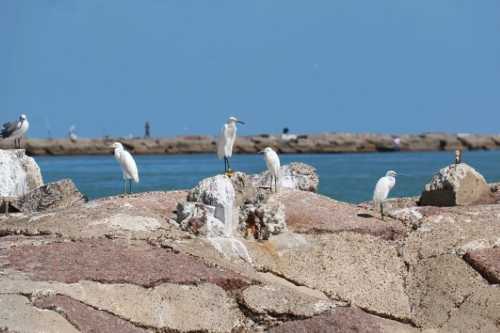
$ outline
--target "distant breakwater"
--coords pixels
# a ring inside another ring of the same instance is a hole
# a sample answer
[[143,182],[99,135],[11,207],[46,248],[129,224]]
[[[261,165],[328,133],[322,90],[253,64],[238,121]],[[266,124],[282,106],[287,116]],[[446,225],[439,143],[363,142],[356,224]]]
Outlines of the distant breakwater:
[[[279,153],[353,153],[403,151],[437,151],[461,149],[466,150],[487,150],[500,149],[500,135],[455,134],[435,133],[400,135],[336,133],[301,135],[259,135],[238,137],[234,149],[235,153],[251,154],[256,153],[268,146],[275,148]],[[217,137],[192,135],[169,138],[152,138],[148,139],[138,138],[131,139],[119,138],[93,139],[81,139],[74,141],[67,139],[29,139],[22,144],[28,155],[97,155],[112,154],[110,144],[115,141],[121,141],[126,148],[135,154],[182,154],[215,153]],[[13,148],[13,142],[5,140],[0,140],[0,149]]]

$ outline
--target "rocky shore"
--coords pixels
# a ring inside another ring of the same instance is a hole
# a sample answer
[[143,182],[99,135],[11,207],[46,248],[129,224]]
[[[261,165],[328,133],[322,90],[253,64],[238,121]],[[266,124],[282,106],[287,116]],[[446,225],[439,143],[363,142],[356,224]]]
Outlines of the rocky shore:
[[[500,148],[500,135],[486,135],[431,133],[395,136],[391,135],[375,134],[330,133],[326,134],[289,136],[285,139],[278,135],[262,135],[238,137],[235,146],[235,153],[256,153],[268,146],[273,147],[280,153],[335,153],[358,152],[413,151],[434,151],[459,149],[470,150],[487,150]],[[111,153],[110,144],[115,141],[123,142],[126,148],[135,154],[176,154],[213,153],[216,149],[216,138],[209,136],[184,136],[172,138],[144,139],[126,139],[122,138],[104,139],[81,139],[74,142],[67,139],[28,139],[25,147],[28,155],[73,155],[88,154],[95,155]],[[12,143],[5,140],[0,140],[0,149],[12,148]]]
[[[450,166],[439,171],[423,190],[422,198],[398,198],[387,202],[388,216],[384,222],[370,203],[353,205],[315,194],[319,180],[313,168],[304,164],[294,163],[282,167],[279,193],[269,192],[269,174],[249,175],[237,172],[231,176],[219,175],[202,180],[194,189],[183,191],[155,192],[105,198],[88,202],[69,181],[46,184],[27,183],[23,194],[11,189],[13,182],[0,184],[0,190],[9,194],[10,215],[0,215],[0,332],[402,332],[500,332],[500,194],[497,183],[488,187],[480,174],[467,165]],[[39,179],[34,162],[17,151],[21,167],[30,171],[18,182]]]

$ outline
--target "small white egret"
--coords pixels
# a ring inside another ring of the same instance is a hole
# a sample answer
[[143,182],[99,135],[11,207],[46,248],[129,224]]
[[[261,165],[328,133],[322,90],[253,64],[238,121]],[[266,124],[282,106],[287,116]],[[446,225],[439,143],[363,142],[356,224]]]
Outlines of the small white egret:
[[274,181],[275,187],[275,191],[278,192],[278,182],[280,167],[280,160],[278,155],[272,148],[268,147],[265,148],[265,149],[260,152],[264,154],[264,158],[268,169],[271,175],[271,183],[270,188],[272,193],[272,189],[273,179]]
[[111,145],[111,148],[114,148],[114,154],[116,159],[120,165],[123,173],[124,185],[124,193],[127,193],[127,180],[129,184],[129,190],[128,194],[132,192],[132,179],[135,183],[139,183],[139,178],[138,169],[135,161],[131,154],[126,150],[124,148],[122,144],[118,142],[116,142]]
[[68,136],[71,142],[77,142],[78,140],[78,135],[76,133],[76,128],[73,124],[69,129]]
[[376,184],[373,196],[374,205],[379,205],[381,213],[382,220],[384,220],[384,215],[383,206],[384,202],[387,198],[391,189],[395,186],[397,173],[395,171],[389,170],[384,177],[380,178]]
[[21,140],[24,134],[28,131],[29,127],[29,123],[25,114],[21,114],[18,121],[15,121],[4,123],[0,134],[3,139],[14,139],[15,147],[17,148],[21,148]]
[[225,173],[230,173],[232,172],[229,161],[232,155],[233,148],[236,137],[237,130],[236,123],[244,124],[245,123],[234,117],[229,117],[228,121],[224,124],[217,142],[217,154],[219,159],[224,159],[225,167]]

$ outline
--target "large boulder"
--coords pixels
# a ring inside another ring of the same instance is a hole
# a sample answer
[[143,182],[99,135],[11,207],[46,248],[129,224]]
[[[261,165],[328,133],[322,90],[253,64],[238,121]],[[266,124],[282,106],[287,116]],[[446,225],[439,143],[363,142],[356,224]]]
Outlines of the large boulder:
[[425,188],[419,200],[419,205],[424,206],[463,206],[477,204],[484,204],[493,203],[495,199],[491,192],[490,188],[482,175],[473,168],[464,163],[447,166],[434,175],[430,183],[426,184]]
[[43,181],[40,169],[34,159],[26,155],[24,150],[0,150],[0,197],[17,197],[23,195],[32,190],[43,185]]
[[[317,192],[319,184],[319,178],[314,167],[303,163],[294,163],[282,166],[280,169],[278,188],[283,189],[289,189],[305,191]],[[271,175],[268,170],[262,173],[252,176],[252,181],[255,187],[260,188],[265,187],[269,187],[271,183]]]
[[185,229],[193,228],[193,223],[200,224],[200,228],[205,227],[207,236],[231,236],[234,230],[233,222],[235,217],[234,209],[236,196],[234,187],[229,177],[222,175],[215,176],[204,179],[192,190],[188,194],[187,202],[182,202],[177,206],[178,215],[177,222]]
[[20,211],[25,212],[34,212],[60,208],[69,208],[69,207],[87,202],[87,198],[81,193],[70,179],[64,179],[59,181],[50,183],[37,188],[18,198],[15,203],[10,203],[13,205]]

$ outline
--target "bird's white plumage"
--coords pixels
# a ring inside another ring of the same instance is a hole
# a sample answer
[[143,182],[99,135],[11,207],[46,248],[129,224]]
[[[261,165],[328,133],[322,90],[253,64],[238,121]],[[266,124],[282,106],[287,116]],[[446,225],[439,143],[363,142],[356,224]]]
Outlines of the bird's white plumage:
[[13,139],[17,139],[23,137],[24,134],[28,131],[29,127],[29,123],[27,118],[26,115],[22,114],[19,119],[18,121],[5,124],[4,127],[9,127],[3,129],[2,134],[5,138]]
[[217,143],[217,155],[219,159],[223,159],[225,157],[230,158],[232,155],[233,148],[236,137],[237,130],[235,118],[231,117],[221,130]]
[[115,143],[113,146],[115,150],[114,149],[114,154],[116,159],[120,165],[121,169],[122,169],[123,175],[124,180],[132,180],[137,183],[139,182],[139,178],[138,169],[135,161],[131,154],[123,148],[123,145],[119,143]]
[[10,137],[11,138],[19,138],[21,137],[28,131],[29,127],[29,123],[27,119],[26,119],[21,122],[19,122],[17,128]]
[[385,177],[380,178],[376,184],[373,196],[373,201],[379,203],[383,202],[388,196],[390,192],[395,185],[396,184],[396,180],[395,175],[397,174],[393,171],[388,171]]
[[268,148],[264,149],[264,157],[267,167],[271,174],[273,176],[277,178],[279,177],[280,164],[280,160],[278,154],[272,149],[268,147]]

